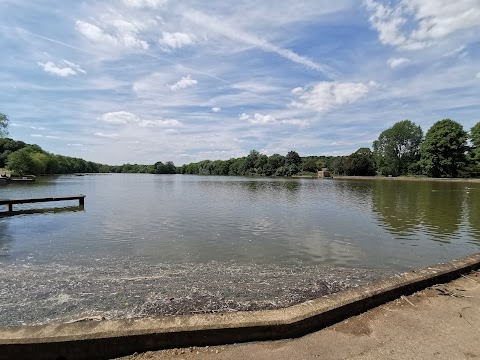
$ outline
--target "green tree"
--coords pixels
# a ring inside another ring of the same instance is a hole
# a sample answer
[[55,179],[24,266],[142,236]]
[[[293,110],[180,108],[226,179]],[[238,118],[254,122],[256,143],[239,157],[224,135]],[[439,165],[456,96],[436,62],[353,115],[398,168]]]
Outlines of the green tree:
[[294,151],[289,151],[285,158],[285,164],[286,166],[293,165],[300,166],[302,162],[302,161],[298,153]]
[[305,158],[304,156],[302,159],[302,171],[307,172],[317,172],[318,168],[319,169],[316,158],[312,156]]
[[291,151],[286,155],[285,160],[285,175],[289,176],[297,174],[300,171],[301,167],[302,160],[298,153],[294,151]]
[[472,157],[474,161],[479,162],[480,162],[480,122],[477,123],[477,124],[473,126],[470,132],[470,137],[472,145]]
[[433,177],[457,177],[460,170],[466,165],[467,134],[463,129],[462,125],[450,119],[445,119],[435,123],[428,131],[421,147],[421,165],[424,173]]
[[22,175],[25,174],[32,174],[35,169],[35,164],[34,160],[31,155],[32,153],[28,147],[26,147],[12,153],[8,155],[7,162],[7,167],[12,171]]
[[269,164],[272,168],[274,173],[279,167],[281,167],[285,165],[285,157],[279,154],[272,154],[268,159],[267,164]]
[[6,114],[0,113],[0,138],[4,137],[4,136],[8,135],[8,127],[9,119]]
[[167,174],[175,174],[176,172],[176,168],[173,162],[171,161],[167,161],[165,165],[165,169]]
[[342,156],[338,156],[332,163],[332,169],[334,174],[339,175],[345,175],[346,173],[346,157]]
[[361,148],[349,156],[345,160],[344,167],[344,171],[347,175],[352,176],[372,176],[376,174],[376,168],[374,158],[372,151],[368,148]]
[[395,124],[390,128],[382,132],[377,140],[373,142],[374,154],[379,172],[384,175],[389,175],[398,176],[407,174],[409,166],[419,160],[420,154],[420,147],[423,135],[422,129],[414,123],[409,120],[403,120]]

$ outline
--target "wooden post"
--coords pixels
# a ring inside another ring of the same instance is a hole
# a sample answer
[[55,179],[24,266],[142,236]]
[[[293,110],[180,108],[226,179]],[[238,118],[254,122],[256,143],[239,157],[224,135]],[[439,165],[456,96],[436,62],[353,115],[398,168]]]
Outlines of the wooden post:
[[80,207],[84,207],[84,197],[80,197],[79,200],[79,205]]
[[13,205],[14,204],[10,203],[8,205],[8,210],[9,212],[13,212]]

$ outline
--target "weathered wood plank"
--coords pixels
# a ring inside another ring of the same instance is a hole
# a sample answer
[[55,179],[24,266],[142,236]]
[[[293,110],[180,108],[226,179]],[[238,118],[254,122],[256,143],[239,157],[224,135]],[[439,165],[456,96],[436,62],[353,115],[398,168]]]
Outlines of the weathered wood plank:
[[15,199],[0,199],[0,205],[8,205],[19,204],[30,203],[47,202],[60,201],[75,200],[79,200],[80,204],[83,204],[84,202],[85,195],[77,195],[73,196],[65,196],[55,197],[37,198]]

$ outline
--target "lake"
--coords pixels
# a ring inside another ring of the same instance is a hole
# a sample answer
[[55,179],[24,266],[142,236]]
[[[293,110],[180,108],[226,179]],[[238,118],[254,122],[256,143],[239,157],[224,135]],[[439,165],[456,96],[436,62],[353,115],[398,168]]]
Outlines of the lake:
[[[277,308],[368,282],[380,277],[457,258],[480,251],[480,182],[256,178],[179,175],[112,174],[100,175],[44,177],[31,184],[11,184],[0,187],[0,198],[44,197],[85,194],[85,208],[0,218],[0,326],[31,324],[86,318],[129,318],[197,312],[230,311]],[[34,204],[34,208],[78,205],[74,202]]]

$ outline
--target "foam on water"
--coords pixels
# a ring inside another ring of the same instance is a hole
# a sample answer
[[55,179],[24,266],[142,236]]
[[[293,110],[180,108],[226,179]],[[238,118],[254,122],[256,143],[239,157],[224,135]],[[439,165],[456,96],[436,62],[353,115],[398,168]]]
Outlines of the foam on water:
[[388,271],[320,266],[307,266],[302,264],[280,265],[241,264],[216,262],[175,264],[151,264],[111,258],[71,265],[59,260],[49,264],[35,263],[28,259],[0,265],[0,326],[31,325],[52,322],[65,322],[77,319],[127,319],[143,317],[207,312],[270,309],[287,306],[368,282],[382,275],[388,275]]

